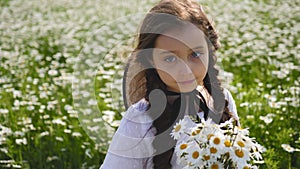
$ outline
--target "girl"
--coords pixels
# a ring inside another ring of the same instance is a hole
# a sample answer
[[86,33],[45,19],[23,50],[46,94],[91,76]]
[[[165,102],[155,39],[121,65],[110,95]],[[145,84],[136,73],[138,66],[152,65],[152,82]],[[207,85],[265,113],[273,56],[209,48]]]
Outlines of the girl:
[[123,88],[125,104],[127,110],[113,138],[101,169],[172,169],[181,169],[185,166],[176,163],[177,158],[174,149],[176,143],[170,135],[175,123],[185,115],[189,115],[206,119],[210,118],[217,124],[233,118],[236,120],[237,125],[239,125],[238,118],[234,101],[229,91],[222,88],[220,83],[217,78],[218,70],[214,67],[216,62],[215,51],[219,48],[218,35],[201,7],[195,2],[191,0],[162,0],[155,6],[150,11],[145,17],[141,26],[138,37],[138,44],[131,57],[125,71]]

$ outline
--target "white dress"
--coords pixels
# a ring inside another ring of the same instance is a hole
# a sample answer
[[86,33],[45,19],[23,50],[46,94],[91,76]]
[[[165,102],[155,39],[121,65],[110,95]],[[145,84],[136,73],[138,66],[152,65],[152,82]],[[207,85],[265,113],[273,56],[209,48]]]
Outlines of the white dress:
[[[147,115],[146,110],[148,106],[148,103],[144,98],[135,104],[129,107],[121,121],[120,125],[113,138],[103,163],[100,167],[100,169],[153,169],[152,155],[154,154],[154,150],[152,144],[156,132],[154,128],[151,128],[152,122],[153,120]],[[225,97],[228,101],[228,109],[239,122],[235,102],[231,94],[228,90],[224,89],[224,93]],[[181,169],[184,168],[175,162],[177,158],[175,152],[171,160],[172,169]],[[201,117],[205,116],[202,111],[197,114]]]

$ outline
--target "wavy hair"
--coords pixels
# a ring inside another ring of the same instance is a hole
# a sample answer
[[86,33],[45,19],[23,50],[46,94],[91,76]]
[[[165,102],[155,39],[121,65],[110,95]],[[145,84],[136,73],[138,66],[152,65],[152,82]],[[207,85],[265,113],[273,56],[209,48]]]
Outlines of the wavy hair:
[[[135,54],[133,62],[141,63],[144,67],[151,67],[152,63],[152,50],[155,46],[156,39],[165,31],[169,30],[175,26],[184,26],[183,20],[193,24],[205,33],[209,51],[209,61],[208,70],[203,82],[204,86],[214,100],[214,111],[223,113],[220,122],[223,122],[232,117],[227,107],[228,102],[226,101],[221,84],[218,78],[218,71],[215,67],[216,61],[216,57],[215,52],[220,46],[218,39],[218,35],[212,23],[208,19],[201,6],[193,0],[162,0],[156,6],[155,5],[145,17],[142,23],[138,36],[138,44],[134,51]],[[157,89],[161,90],[168,96],[168,92],[166,86],[160,78],[156,70],[154,68],[141,71],[133,80],[129,85],[130,92],[129,92],[132,102],[135,102],[144,97],[149,103],[150,107],[155,105],[149,101],[149,96],[152,90]],[[177,99],[173,102],[168,102],[164,111],[159,117],[154,119],[152,127],[156,129],[155,135],[158,135],[166,131],[171,133],[170,129],[178,117],[182,117],[184,113],[181,109],[187,102]],[[160,154],[156,154],[153,158],[154,169],[168,169],[172,168],[170,161],[174,152],[174,145],[172,148]],[[192,114],[195,114],[200,111],[204,111],[204,116],[206,119],[209,112],[209,109],[204,99],[200,100],[198,106]],[[157,149],[162,146],[161,144],[175,145],[175,141],[170,137],[168,137],[163,144],[156,137],[153,142],[153,147]],[[145,79],[145,86],[135,85],[142,80],[140,79]],[[192,93],[197,94],[203,97],[200,92],[195,91],[191,92]],[[158,14],[168,14],[166,15],[156,15]],[[140,91],[145,89],[146,92]],[[150,114],[156,112],[149,112]]]

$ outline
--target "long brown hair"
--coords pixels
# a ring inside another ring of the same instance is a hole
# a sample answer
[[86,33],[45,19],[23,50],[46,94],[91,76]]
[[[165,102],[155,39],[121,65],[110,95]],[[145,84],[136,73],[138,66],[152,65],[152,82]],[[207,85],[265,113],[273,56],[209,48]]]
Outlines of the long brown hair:
[[[216,60],[215,52],[220,46],[218,39],[218,35],[212,24],[208,19],[201,6],[197,3],[191,0],[163,0],[153,7],[143,20],[138,37],[138,43],[134,53],[133,62],[140,63],[143,67],[150,67],[138,73],[129,85],[129,95],[131,102],[137,102],[139,99],[144,98],[148,101],[150,106],[155,106],[155,103],[150,103],[149,98],[150,93],[155,89],[160,89],[168,96],[168,92],[166,86],[162,81],[154,68],[150,68],[152,63],[152,51],[151,49],[155,47],[155,42],[158,36],[169,30],[174,26],[178,27],[183,25],[182,21],[186,21],[195,25],[205,34],[209,51],[209,61],[208,70],[203,82],[204,86],[214,100],[214,110],[222,113],[222,119],[218,122],[223,122],[229,119],[231,116],[227,108],[227,102],[223,93],[223,89],[220,82],[217,77],[219,71],[215,68]],[[152,127],[156,129],[155,135],[158,135],[166,131],[170,132],[171,127],[178,118],[183,116],[181,108],[185,103],[178,99],[173,103],[168,102],[164,111],[159,117],[154,119]],[[155,154],[153,158],[154,168],[157,169],[167,169],[172,168],[170,163],[174,150],[174,146],[172,148],[162,153]],[[163,143],[159,140],[155,138],[153,142],[153,148],[158,149],[162,146],[168,146],[163,144],[174,145],[175,142],[171,137],[165,137]],[[194,114],[200,110],[204,112],[206,119],[209,112],[209,109],[204,99],[199,102],[199,109],[195,110]],[[202,94],[194,90],[190,95],[197,94]],[[136,85],[139,84],[144,84],[140,82],[145,80],[145,85]],[[149,112],[149,115],[152,116],[155,112]]]

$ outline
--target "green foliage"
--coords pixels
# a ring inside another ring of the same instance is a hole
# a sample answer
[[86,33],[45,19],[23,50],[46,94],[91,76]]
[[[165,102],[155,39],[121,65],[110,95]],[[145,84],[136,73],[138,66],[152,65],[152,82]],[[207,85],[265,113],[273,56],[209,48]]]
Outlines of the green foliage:
[[[231,72],[234,76],[230,87],[235,97],[242,126],[249,128],[252,136],[268,150],[264,156],[266,164],[261,168],[290,168],[294,167],[299,168],[299,164],[295,163],[300,159],[299,152],[294,151],[289,153],[283,149],[282,144],[288,144],[295,148],[299,148],[299,131],[296,129],[299,124],[300,117],[299,114],[299,75],[299,56],[295,56],[298,48],[296,43],[299,32],[296,27],[299,22],[295,17],[299,8],[292,10],[288,13],[282,12],[287,9],[291,9],[298,3],[294,1],[287,3],[277,1],[260,1],[256,2],[242,2],[234,4],[230,3],[223,7],[229,9],[230,6],[234,12],[240,14],[235,16],[235,20],[223,20],[216,16],[216,26],[221,25],[220,35],[222,36],[221,42],[224,45],[220,52],[222,59],[222,65],[225,70]],[[210,4],[215,10],[211,11],[218,11],[215,7]]]
[[9,1],[11,0],[0,0],[0,7],[8,6],[9,5]]

